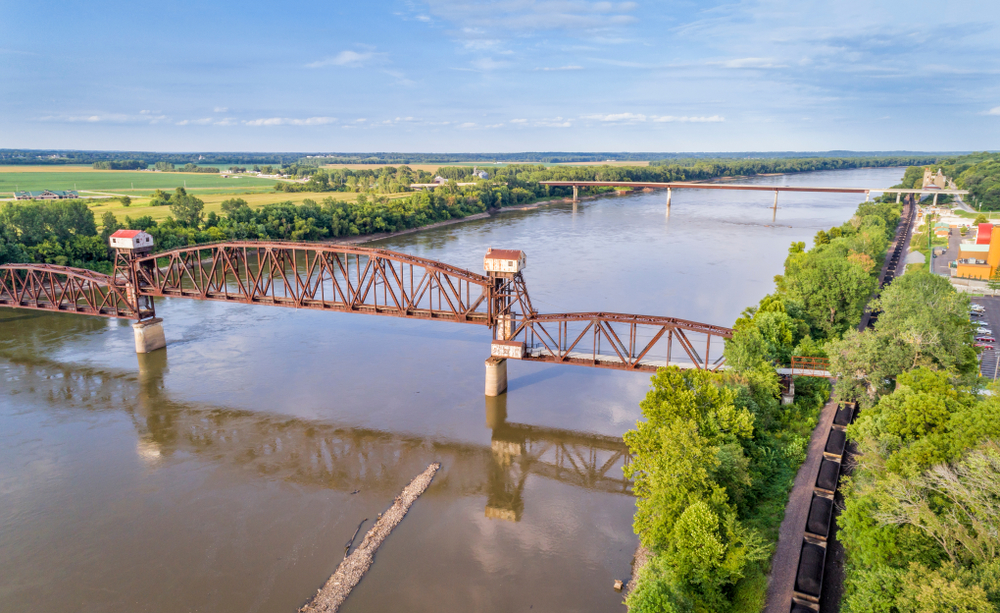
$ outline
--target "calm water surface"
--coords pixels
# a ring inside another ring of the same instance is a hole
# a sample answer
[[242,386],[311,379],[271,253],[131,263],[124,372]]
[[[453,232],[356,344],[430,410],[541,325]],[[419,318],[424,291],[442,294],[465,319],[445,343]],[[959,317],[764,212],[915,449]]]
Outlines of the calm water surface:
[[[292,612],[314,594],[334,570],[359,522],[384,510],[403,486],[432,461],[442,461],[442,471],[379,552],[374,566],[346,603],[343,611],[623,611],[612,580],[626,577],[637,541],[630,528],[634,504],[621,477],[621,436],[637,419],[649,376],[567,366],[509,363],[509,394],[491,403],[482,394],[490,331],[477,326],[167,299],[157,303],[169,344],[166,351],[136,357],[128,323],[0,308],[0,609],[7,611],[131,611]],[[782,194],[774,221],[768,193],[675,191],[669,218],[660,192],[521,211],[383,241],[377,245],[480,271],[483,254],[489,246],[527,251],[527,287],[539,312],[608,310],[674,316],[725,325],[769,291],[792,241],[810,241],[817,230],[845,222],[859,202],[855,195]],[[903,169],[870,169],[756,179],[754,183],[838,186],[890,186],[900,180]]]

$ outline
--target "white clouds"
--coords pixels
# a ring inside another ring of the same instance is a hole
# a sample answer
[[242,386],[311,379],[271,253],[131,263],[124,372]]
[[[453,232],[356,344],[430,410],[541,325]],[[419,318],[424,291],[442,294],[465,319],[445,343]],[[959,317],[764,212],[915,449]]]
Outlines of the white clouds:
[[771,58],[747,57],[720,62],[724,68],[738,69],[758,69],[786,67],[784,65]]
[[724,117],[717,115],[711,116],[653,116],[652,121],[659,123],[670,122],[693,123],[717,123],[726,121]]
[[605,123],[628,124],[634,124],[647,122],[660,123],[669,123],[673,122],[684,123],[715,123],[725,121],[724,117],[718,115],[706,116],[687,116],[653,115],[648,116],[644,114],[625,112],[624,113],[606,114],[599,114],[583,115],[581,119],[597,121]]
[[989,115],[995,115],[1000,116],[1000,105],[989,110],[986,114]]
[[582,70],[584,67],[577,65],[566,65],[568,66],[556,67],[538,67],[534,69],[537,71],[567,71]]
[[124,124],[147,123],[152,125],[167,120],[166,116],[161,114],[157,111],[142,110],[137,114],[113,113],[106,113],[102,112],[76,115],[70,114],[51,115],[39,117],[36,121],[58,123],[95,123]]
[[228,112],[229,109],[226,107],[215,106],[217,107],[214,107],[213,112],[218,113],[224,113]]
[[472,37],[488,31],[509,35],[513,33],[561,29],[603,29],[609,26],[634,23],[637,19],[631,14],[638,5],[634,2],[590,1],[584,0],[520,0],[513,2],[506,0],[486,0],[479,2],[467,2],[463,0],[426,0],[432,14],[441,19],[455,22],[462,28],[465,35],[472,33]]
[[519,118],[515,119],[510,120],[510,123],[515,124],[523,124],[527,123],[527,119]]
[[359,67],[365,66],[375,62],[384,60],[386,54],[369,51],[358,52],[350,50],[345,50],[332,57],[306,64],[306,68],[319,68],[328,66]]
[[581,118],[588,119],[604,122],[623,122],[634,123],[646,121],[646,116],[642,114],[627,113],[608,114],[604,115],[600,114],[590,115],[586,115]]
[[243,124],[249,126],[283,126],[287,125],[294,126],[308,126],[325,125],[337,122],[337,119],[333,117],[312,117],[303,119],[276,117],[270,118],[262,118],[242,121]]
[[214,122],[212,118],[204,118],[200,119],[189,120],[187,119],[178,122],[175,124],[179,126],[192,125],[208,125]]
[[486,72],[504,68],[510,65],[510,63],[505,61],[498,61],[488,57],[475,60],[470,63],[475,69]]
[[468,129],[475,128],[477,124],[473,122],[467,122],[460,124],[458,127],[462,129]]

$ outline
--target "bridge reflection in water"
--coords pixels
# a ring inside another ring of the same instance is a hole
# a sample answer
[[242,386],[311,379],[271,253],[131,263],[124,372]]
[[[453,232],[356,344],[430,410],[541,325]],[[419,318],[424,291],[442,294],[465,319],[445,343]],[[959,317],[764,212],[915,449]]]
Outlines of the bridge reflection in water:
[[139,354],[139,376],[53,362],[19,360],[8,362],[23,390],[52,388],[52,379],[60,380],[58,392],[48,395],[48,400],[64,409],[70,399],[80,399],[86,407],[90,398],[127,399],[120,405],[129,411],[138,434],[137,452],[146,462],[159,463],[174,457],[192,457],[215,464],[238,467],[266,478],[343,491],[378,490],[391,497],[397,493],[400,475],[416,475],[434,460],[442,463],[445,470],[425,495],[469,496],[486,495],[486,517],[518,522],[525,508],[523,494],[528,477],[533,475],[573,486],[609,493],[631,495],[631,483],[623,477],[622,468],[628,461],[627,448],[619,437],[507,422],[507,394],[486,399],[486,424],[492,431],[490,445],[339,425],[293,417],[173,400],[166,392],[163,379],[168,370],[167,351]]

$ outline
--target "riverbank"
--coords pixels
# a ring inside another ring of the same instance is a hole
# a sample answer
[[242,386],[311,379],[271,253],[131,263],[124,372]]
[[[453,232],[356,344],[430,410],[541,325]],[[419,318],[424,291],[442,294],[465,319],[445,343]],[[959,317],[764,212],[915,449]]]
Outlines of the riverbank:
[[[394,238],[471,221],[484,219],[510,212],[533,210],[549,205],[572,203],[572,198],[557,198],[510,206],[464,217],[437,222],[428,225],[392,232],[379,233],[348,237],[339,237],[322,241],[329,244],[348,245],[359,245],[382,240]],[[610,195],[607,193],[579,197],[577,201],[594,200],[600,197]]]

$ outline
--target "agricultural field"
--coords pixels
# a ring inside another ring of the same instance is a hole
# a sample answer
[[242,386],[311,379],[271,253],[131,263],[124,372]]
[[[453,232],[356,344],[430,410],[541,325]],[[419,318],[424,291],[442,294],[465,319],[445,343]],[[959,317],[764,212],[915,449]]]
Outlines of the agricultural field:
[[77,190],[83,197],[109,194],[137,196],[149,195],[156,189],[170,190],[185,186],[194,193],[215,191],[233,193],[250,191],[257,192],[270,191],[277,182],[273,179],[262,179],[254,177],[224,178],[215,174],[131,171],[97,170],[87,166],[0,166],[0,199],[13,198],[13,191],[66,190]]
[[[353,202],[359,194],[353,192],[295,193],[276,192],[256,193],[208,193],[190,192],[205,202],[204,214],[213,211],[222,216],[221,206],[222,202],[231,198],[240,198],[246,201],[251,208],[259,208],[265,205],[284,202],[291,202],[298,205],[308,198],[320,203],[327,198]],[[171,215],[169,206],[148,206],[148,198],[134,198],[130,207],[124,207],[118,199],[104,200],[94,200],[89,206],[93,210],[98,223],[105,212],[112,212],[120,222],[127,216],[136,218],[148,215],[157,222]],[[411,196],[412,192],[387,195],[391,199]]]

